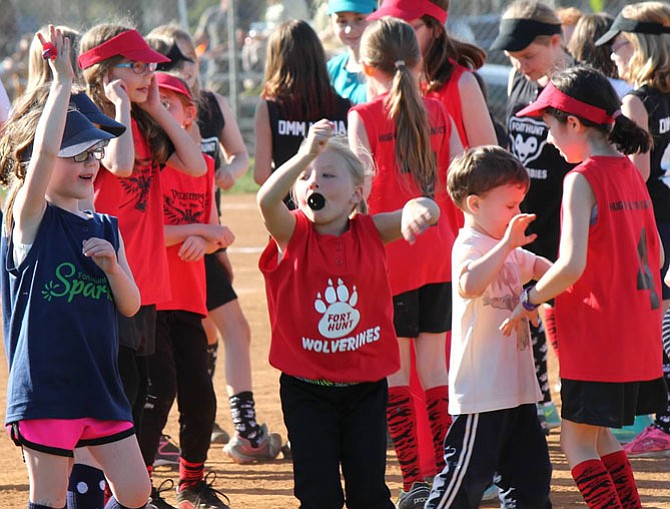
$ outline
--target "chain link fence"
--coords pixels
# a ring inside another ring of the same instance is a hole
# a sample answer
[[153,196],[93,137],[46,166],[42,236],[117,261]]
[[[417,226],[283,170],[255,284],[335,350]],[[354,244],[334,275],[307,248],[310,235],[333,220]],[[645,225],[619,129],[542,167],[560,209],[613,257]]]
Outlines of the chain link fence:
[[[44,0],[0,0],[0,76],[11,97],[21,91],[26,75],[26,50],[35,30],[48,23],[63,24],[83,32],[89,27],[100,22],[130,22],[144,34],[160,24],[175,22],[201,36],[199,51],[203,54],[201,72],[203,85],[227,95],[251,149],[254,108],[262,83],[266,37],[280,21],[291,18],[310,19],[318,33],[323,36],[325,49],[330,52],[342,46],[329,35],[329,23],[325,12],[326,0],[51,0],[45,4]],[[511,0],[451,0],[447,29],[452,36],[478,45],[487,51],[497,34],[501,14]],[[502,52],[490,51],[482,76],[488,89],[490,109],[496,118],[503,118],[509,62]],[[618,0],[560,0],[546,2],[555,7],[574,7],[584,12],[606,11],[615,16],[627,2]]]

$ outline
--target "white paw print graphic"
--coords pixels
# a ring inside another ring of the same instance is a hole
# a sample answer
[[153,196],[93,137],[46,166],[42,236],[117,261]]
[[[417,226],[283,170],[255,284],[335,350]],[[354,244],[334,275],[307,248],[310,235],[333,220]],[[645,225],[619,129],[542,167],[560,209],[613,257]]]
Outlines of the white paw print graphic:
[[352,307],[357,305],[358,298],[358,294],[355,286],[353,286],[351,293],[342,280],[338,278],[337,283],[337,288],[334,287],[332,279],[328,279],[328,285],[324,292],[324,296],[318,293],[314,304],[316,311],[324,315],[319,322],[318,328],[321,335],[327,338],[337,338],[342,337],[351,332],[358,325],[360,318],[360,312]]

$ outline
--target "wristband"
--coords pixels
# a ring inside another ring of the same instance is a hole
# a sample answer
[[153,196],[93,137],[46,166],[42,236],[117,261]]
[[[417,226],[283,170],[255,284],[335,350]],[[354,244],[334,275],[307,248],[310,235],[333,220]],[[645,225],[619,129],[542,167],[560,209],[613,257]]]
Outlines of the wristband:
[[42,45],[43,49],[42,54],[42,58],[46,60],[54,60],[58,56],[58,52],[56,46],[50,42],[46,42]]
[[520,302],[523,308],[528,311],[534,311],[538,308],[540,304],[534,304],[530,302],[530,298],[529,296],[530,292],[534,287],[535,285],[524,288],[520,297]]

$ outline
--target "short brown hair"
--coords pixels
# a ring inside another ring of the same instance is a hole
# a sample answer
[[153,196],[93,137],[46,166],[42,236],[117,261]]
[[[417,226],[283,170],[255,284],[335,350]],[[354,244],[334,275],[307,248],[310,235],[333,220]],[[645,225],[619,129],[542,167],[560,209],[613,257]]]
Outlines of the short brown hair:
[[523,185],[527,191],[530,181],[527,171],[518,159],[509,152],[500,147],[492,145],[485,145],[467,149],[464,153],[453,160],[449,167],[447,187],[450,197],[459,208],[463,209],[463,201],[470,195],[483,195],[497,187],[505,185]]

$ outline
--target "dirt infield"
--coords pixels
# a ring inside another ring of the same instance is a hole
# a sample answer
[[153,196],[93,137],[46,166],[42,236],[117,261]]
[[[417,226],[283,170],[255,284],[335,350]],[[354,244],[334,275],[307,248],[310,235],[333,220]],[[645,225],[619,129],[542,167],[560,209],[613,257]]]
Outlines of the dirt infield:
[[[261,247],[265,245],[267,237],[256,209],[253,195],[232,195],[224,197],[223,216],[237,236],[236,244],[229,251],[235,271],[235,287],[252,330],[252,359],[254,371],[254,389],[259,420],[268,423],[270,429],[286,436],[281,414],[278,393],[278,372],[269,366],[267,359],[269,340],[269,330],[262,277],[256,267]],[[246,466],[236,465],[225,457],[220,446],[213,446],[206,466],[217,474],[216,487],[230,497],[232,509],[255,508],[294,509],[299,506],[292,494],[292,472],[290,460],[280,459],[273,462]],[[26,507],[28,496],[27,476],[19,450],[5,437],[0,440],[0,509]],[[670,509],[670,458],[660,459],[641,459],[632,461],[644,508]],[[548,439],[554,470],[552,488],[552,500],[555,508],[585,507],[570,475],[568,467],[558,444],[558,433],[552,432]],[[219,368],[215,376],[215,387],[219,397],[218,422],[229,432],[232,427],[225,394],[223,358],[219,358]],[[388,483],[395,497],[401,485],[401,478],[394,452],[388,451]],[[2,361],[0,368],[0,406],[5,407],[6,363]],[[174,437],[178,436],[176,414],[173,409],[166,432]],[[170,470],[158,469],[155,474],[155,483],[175,475]],[[552,359],[550,377],[555,380],[556,366]],[[166,500],[174,502],[174,494],[166,494]],[[496,507],[498,504],[488,504],[483,507]]]

